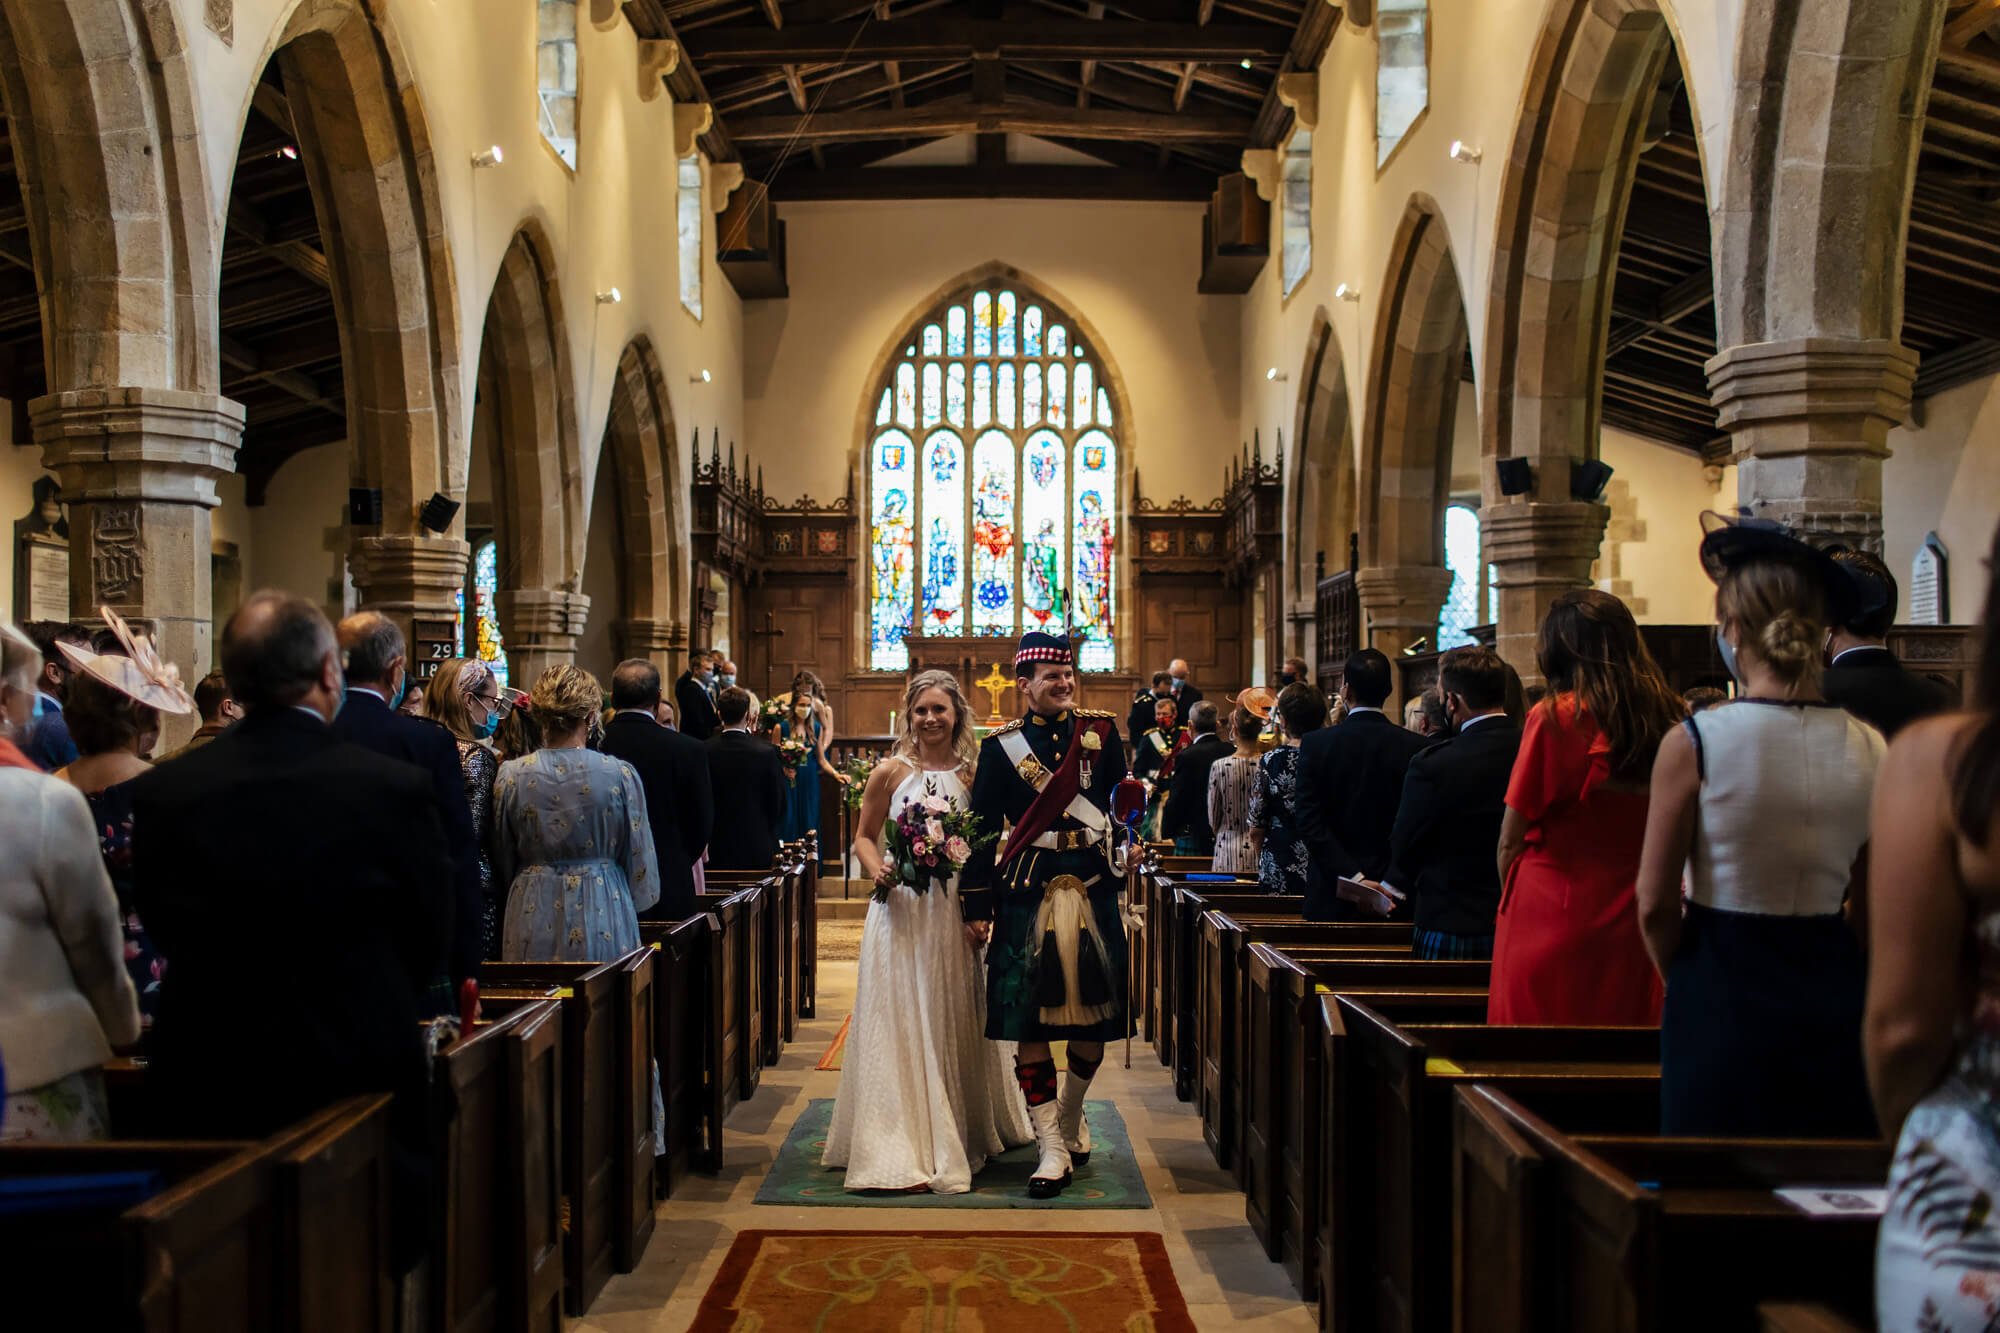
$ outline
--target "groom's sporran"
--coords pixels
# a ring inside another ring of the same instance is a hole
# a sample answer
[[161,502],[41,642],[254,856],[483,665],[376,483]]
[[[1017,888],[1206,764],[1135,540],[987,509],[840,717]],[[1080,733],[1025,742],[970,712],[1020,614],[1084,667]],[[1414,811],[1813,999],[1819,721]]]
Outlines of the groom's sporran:
[[[1112,713],[1072,707],[1077,685],[1067,638],[1032,631],[1021,639],[1016,658],[1016,683],[1027,712],[984,739],[969,804],[984,828],[1004,830],[997,843],[973,856],[960,877],[959,892],[966,920],[993,922],[987,961],[987,1037],[1021,1043],[1017,1069],[1041,1155],[1028,1192],[1039,1199],[1059,1194],[1091,1151],[1083,1098],[1102,1058],[1102,1043],[1129,1035],[1127,944],[1122,911],[1125,853],[1110,813],[1113,792],[1127,772],[1123,746]],[[1059,1093],[1048,1042],[1068,1041],[1067,1072]]]

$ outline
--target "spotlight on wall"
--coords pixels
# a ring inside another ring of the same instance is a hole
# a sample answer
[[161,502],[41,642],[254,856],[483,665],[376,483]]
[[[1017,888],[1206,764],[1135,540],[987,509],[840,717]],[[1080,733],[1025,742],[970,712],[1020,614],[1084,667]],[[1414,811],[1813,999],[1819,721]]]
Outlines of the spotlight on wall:
[[1419,638],[1401,650],[1401,655],[1405,657],[1412,657],[1431,652],[1431,642],[1429,636],[1420,636]]
[[1267,381],[1278,382],[1286,382],[1289,376],[1275,367],[1267,368],[1266,377]]
[[619,288],[615,286],[596,294],[596,302],[601,305],[616,305],[622,301],[622,294]]
[[299,151],[296,145],[288,143],[280,148],[279,155],[287,160],[296,161],[299,157]]
[[435,491],[421,506],[418,515],[421,525],[430,532],[442,534],[448,531],[461,506],[459,502]]
[[1594,502],[1601,498],[1615,469],[1600,460],[1572,462],[1570,478],[1570,494],[1573,499]]
[[504,160],[504,154],[502,148],[496,144],[479,153],[475,154],[471,159],[472,165],[476,168],[494,167],[502,164]]
[[1511,457],[1496,459],[1495,466],[1497,484],[1502,495],[1520,495],[1529,493],[1533,489],[1534,479],[1533,464],[1526,458]]
[[1334,288],[1334,294],[1337,299],[1350,302],[1358,302],[1360,298],[1360,292],[1358,288],[1346,282],[1341,282]]
[[1245,70],[1249,70],[1253,68],[1253,61],[1248,58],[1243,58],[1240,62],[1240,67]]
[[1453,140],[1447,153],[1451,160],[1467,164],[1477,164],[1483,159],[1483,151],[1478,147],[1460,140]]
[[707,368],[703,368],[690,375],[690,383],[706,384],[712,382],[712,374]]

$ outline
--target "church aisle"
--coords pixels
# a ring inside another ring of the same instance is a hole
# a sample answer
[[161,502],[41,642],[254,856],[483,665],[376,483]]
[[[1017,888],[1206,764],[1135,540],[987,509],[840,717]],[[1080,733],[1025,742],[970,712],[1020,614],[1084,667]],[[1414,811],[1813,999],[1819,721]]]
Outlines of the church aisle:
[[568,1321],[568,1333],[679,1333],[688,1328],[739,1229],[803,1228],[869,1230],[892,1228],[985,1232],[1060,1229],[1078,1231],[1155,1232],[1163,1236],[1175,1279],[1197,1328],[1228,1326],[1261,1333],[1315,1328],[1314,1312],[1300,1301],[1279,1266],[1267,1260],[1245,1220],[1243,1196],[1206,1150],[1194,1106],[1175,1100],[1169,1075],[1146,1045],[1134,1040],[1132,1070],[1122,1068],[1122,1047],[1111,1047],[1091,1094],[1115,1102],[1127,1126],[1154,1208],[1077,1210],[924,1208],[906,1209],[757,1206],[753,1200],[794,1122],[811,1099],[834,1097],[840,1073],[814,1069],[852,1005],[857,963],[822,960],[820,974],[820,1017],[802,1024],[777,1066],[765,1068],[757,1095],[734,1110],[727,1124],[725,1166],[720,1176],[693,1176],[660,1211],[658,1228],[637,1271],[613,1278],[584,1319]]

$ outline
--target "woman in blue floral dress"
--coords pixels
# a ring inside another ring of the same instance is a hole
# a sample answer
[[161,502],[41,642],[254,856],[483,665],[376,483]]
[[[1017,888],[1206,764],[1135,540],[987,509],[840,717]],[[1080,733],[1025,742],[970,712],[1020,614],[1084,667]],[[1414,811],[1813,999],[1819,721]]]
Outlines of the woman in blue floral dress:
[[1301,739],[1327,722],[1326,702],[1316,687],[1300,681],[1284,688],[1273,709],[1284,742],[1260,759],[1250,798],[1249,827],[1260,836],[1258,874],[1262,891],[1272,894],[1305,894],[1309,854],[1296,818],[1297,764]]

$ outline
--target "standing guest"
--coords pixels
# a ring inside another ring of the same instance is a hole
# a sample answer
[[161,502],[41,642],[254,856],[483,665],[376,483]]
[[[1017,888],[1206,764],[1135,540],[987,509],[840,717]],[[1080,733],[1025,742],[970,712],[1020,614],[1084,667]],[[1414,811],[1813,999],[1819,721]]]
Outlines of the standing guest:
[[403,717],[422,720],[427,718],[426,689],[421,683],[414,687],[405,689],[395,711]]
[[1138,768],[1142,753],[1139,748],[1140,739],[1157,725],[1156,708],[1160,700],[1172,698],[1171,674],[1164,670],[1153,672],[1149,688],[1138,690],[1128,714],[1126,734],[1134,748],[1132,766],[1135,776],[1144,776]]
[[[23,632],[0,621],[0,769],[15,768],[38,773],[43,770],[19,748],[31,725],[37,698],[35,682],[41,673],[40,653]],[[0,1067],[0,1077],[4,1077],[4,1069]]]
[[197,683],[192,694],[194,706],[201,720],[200,726],[184,745],[164,757],[160,763],[184,756],[212,741],[242,717],[242,710],[230,694],[223,673],[218,669],[210,672]]
[[714,822],[714,799],[706,752],[702,743],[664,727],[658,719],[662,690],[660,670],[646,659],[627,659],[613,670],[611,696],[616,715],[606,727],[601,752],[632,765],[644,791],[660,879],[660,900],[642,916],[648,919],[682,920],[696,913],[694,866],[708,846]]
[[69,726],[80,757],[56,773],[83,793],[92,814],[98,846],[120,904],[125,940],[126,966],[139,999],[142,1023],[149,1027],[157,1014],[166,962],[145,925],[134,896],[133,849],[135,782],[154,767],[146,760],[158,741],[161,713],[184,715],[195,710],[172,665],[161,663],[148,640],[132,634],[121,618],[107,608],[103,612],[111,627],[106,642],[116,651],[100,653],[64,640],[59,646],[73,670],[67,684]]
[[1502,885],[1487,1019],[1492,1024],[1651,1025],[1658,1022],[1662,989],[1640,936],[1634,890],[1647,815],[1648,783],[1659,740],[1685,717],[1684,705],[1662,676],[1624,603],[1596,589],[1577,589],[1558,596],[1539,629],[1536,658],[1551,692],[1530,710],[1508,791],[1497,856]]
[[74,672],[59,648],[62,643],[85,647],[90,641],[90,633],[80,624],[56,621],[34,621],[21,627],[42,657],[42,669],[37,681],[37,716],[27,740],[20,748],[43,772],[52,772],[76,759],[78,753],[63,715],[68,681]]
[[1315,685],[1300,681],[1281,690],[1273,711],[1280,725],[1282,743],[1261,758],[1251,796],[1249,818],[1258,845],[1257,872],[1263,893],[1305,895],[1309,876],[1309,850],[1299,822],[1297,810],[1297,772],[1301,741],[1326,725],[1328,711],[1324,697]]
[[1417,712],[1416,724],[1412,729],[1428,740],[1437,740],[1450,736],[1451,726],[1448,707],[1439,686],[1433,686],[1423,691],[1414,702]]
[[1178,723],[1183,726],[1188,725],[1193,707],[1203,699],[1203,693],[1191,683],[1189,665],[1185,660],[1177,658],[1170,662],[1168,669],[1171,695],[1176,705]]
[[1263,721],[1247,708],[1239,707],[1230,715],[1233,752],[1212,762],[1207,783],[1207,820],[1213,835],[1213,872],[1255,876],[1258,869],[1258,834],[1250,825],[1251,794],[1257,778]]
[[[453,869],[430,783],[422,771],[336,739],[329,724],[342,701],[342,678],[335,630],[315,605],[300,597],[265,590],[249,597],[225,625],[219,656],[233,695],[246,708],[245,720],[209,745],[135,784],[135,886],[141,912],[173,964],[165,979],[147,1079],[169,1134],[260,1139],[346,1096],[391,1091],[394,1254],[404,1268],[420,1254],[427,1231],[427,1064],[420,1036],[418,998],[444,964],[450,939]],[[217,811],[229,812],[231,836],[214,837]],[[301,966],[315,958],[325,965],[308,978]]]
[[823,687],[814,673],[803,670],[794,678],[792,689],[783,704],[784,712],[773,729],[779,738],[803,742],[809,748],[805,760],[787,771],[788,799],[780,836],[783,841],[795,840],[819,828],[822,773],[844,786],[847,780],[831,763],[826,750],[831,737],[831,712],[823,702]]
[[1694,686],[1682,692],[1682,699],[1690,716],[1728,702],[1730,698],[1724,690],[1709,686]]
[[1296,683],[1310,683],[1311,677],[1309,665],[1302,657],[1293,656],[1285,658],[1281,665],[1278,684],[1280,690]]
[[[2000,978],[2000,580],[1988,579],[1972,712],[1916,721],[1891,744],[1875,788],[1868,913],[1869,967],[1863,1047],[1880,1128],[1897,1143],[1878,1243],[1877,1326],[1885,1330],[1991,1328],[1994,1255],[2000,1248],[2000,1215],[1990,1206],[2000,1186]],[[1987,565],[2000,570],[2000,529],[1996,529]]]
[[726,658],[718,658],[716,665],[716,674],[713,688],[717,691],[737,684],[737,666],[734,661]]
[[660,881],[644,789],[634,768],[626,761],[586,749],[585,743],[604,696],[595,677],[571,664],[548,667],[536,682],[531,698],[546,744],[534,754],[502,765],[494,785],[494,866],[497,878],[509,885],[500,956],[507,961],[600,961],[618,958],[639,947],[638,914],[659,901]]
[[429,778],[456,873],[453,943],[447,969],[434,979],[430,998],[431,1014],[457,1013],[456,987],[475,976],[484,956],[484,898],[480,884],[479,846],[466,793],[464,773],[453,736],[446,730],[398,712],[408,690],[404,634],[397,625],[380,612],[362,611],[343,619],[336,628],[345,666],[344,703],[331,725],[337,738],[420,768]]
[[711,656],[706,650],[696,648],[689,651],[687,668],[675,682],[674,697],[682,731],[697,741],[706,741],[721,727],[715,699],[709,690],[715,675]]
[[487,743],[513,708],[512,694],[501,690],[491,668],[479,658],[453,658],[441,663],[426,688],[425,717],[443,727],[454,741],[466,804],[471,818],[479,891],[480,960],[498,958],[504,902],[492,868],[493,790],[500,761]]
[[1391,836],[1390,866],[1382,882],[1413,900],[1415,954],[1422,959],[1490,959],[1501,887],[1494,856],[1503,818],[1506,791],[1521,740],[1521,728],[1506,714],[1507,666],[1495,652],[1482,646],[1450,649],[1440,658],[1438,692],[1448,715],[1444,738],[1419,752],[1409,765]]
[[1957,702],[1943,685],[1907,670],[1885,644],[1898,609],[1898,586],[1893,574],[1879,557],[1862,549],[1838,548],[1830,553],[1853,586],[1853,612],[1828,628],[1825,645],[1829,665],[1822,683],[1826,699],[1892,737],[1907,723],[1952,708]]
[[[1873,728],[1826,702],[1821,693],[1819,649],[1830,620],[1846,615],[1853,588],[1832,559],[1771,523],[1746,520],[1710,531],[1701,545],[1702,562],[1717,581],[1717,644],[1744,696],[1730,706],[1691,716],[1661,740],[1654,768],[1637,895],[1644,943],[1667,985],[1661,1032],[1662,1129],[1667,1135],[1873,1137],[1876,1127],[1855,1035],[1861,1028],[1866,974],[1860,943],[1842,908],[1848,898],[1861,907],[1872,790],[1886,744]],[[1683,909],[1683,867],[1691,888]]]
[[1156,696],[1153,703],[1153,714],[1146,729],[1134,746],[1135,754],[1131,767],[1132,775],[1163,783],[1168,775],[1170,759],[1189,742],[1189,733],[1177,724],[1175,705],[1170,697]]
[[767,870],[774,864],[787,802],[787,785],[778,749],[754,733],[750,694],[738,686],[729,688],[717,702],[723,729],[707,742],[707,758],[713,790],[726,793],[728,798],[718,803],[706,866],[718,870]]
[[500,693],[507,701],[493,738],[495,752],[502,763],[531,755],[543,747],[542,732],[532,710],[530,698],[526,693],[503,688]]
[[[140,1035],[140,1018],[132,982],[124,966],[119,905],[95,844],[91,811],[78,791],[24,762],[0,765],[0,977],[0,1052],[8,1085],[0,1091],[0,1142],[105,1138],[109,1128],[106,1094],[99,1066]],[[39,653],[19,630],[0,624],[0,725],[10,732],[24,725],[41,665]]]
[[1347,709],[1346,721],[1312,735],[1301,744],[1297,781],[1297,816],[1312,856],[1304,914],[1308,920],[1359,919],[1361,910],[1337,901],[1337,878],[1350,876],[1378,880],[1388,869],[1391,834],[1408,765],[1425,740],[1387,717],[1382,708],[1392,689],[1392,669],[1388,658],[1378,650],[1364,648],[1346,659],[1339,694]]
[[1218,708],[1206,700],[1196,703],[1190,713],[1189,741],[1173,761],[1171,772],[1162,776],[1168,792],[1161,811],[1160,835],[1174,842],[1176,855],[1205,856],[1214,852],[1214,834],[1208,819],[1209,778],[1214,764],[1229,753],[1231,747],[1218,737]]

